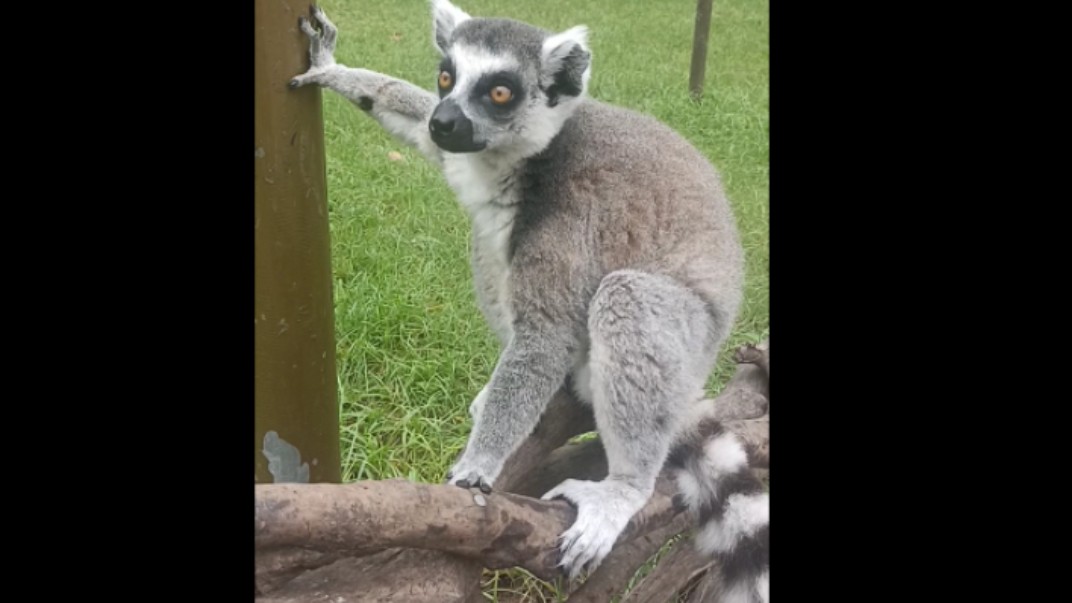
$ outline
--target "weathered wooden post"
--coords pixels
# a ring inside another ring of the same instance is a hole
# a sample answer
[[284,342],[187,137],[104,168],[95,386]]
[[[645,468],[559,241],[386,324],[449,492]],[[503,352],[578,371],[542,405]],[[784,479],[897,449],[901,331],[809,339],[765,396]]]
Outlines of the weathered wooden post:
[[338,407],[335,361],[333,303],[321,101],[320,91],[316,85],[289,91],[287,80],[308,68],[307,41],[298,28],[298,16],[308,14],[309,0],[256,0],[255,9],[255,440],[256,484],[286,481],[340,482]]
[[700,98],[703,93],[708,42],[713,0],[698,0],[695,21],[693,51],[691,61],[689,89],[691,96],[696,99]]

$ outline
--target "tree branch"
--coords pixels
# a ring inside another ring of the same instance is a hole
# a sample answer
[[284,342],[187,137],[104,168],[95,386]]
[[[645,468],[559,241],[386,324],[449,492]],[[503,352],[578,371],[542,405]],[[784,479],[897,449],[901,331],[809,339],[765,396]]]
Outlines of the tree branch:
[[264,484],[256,486],[255,518],[257,523],[255,542],[259,550],[298,547],[357,556],[387,548],[401,547],[437,550],[481,560],[489,569],[527,564],[534,573],[549,575],[555,561],[555,540],[559,530],[568,527],[575,517],[575,511],[564,501],[540,501],[506,493],[483,494],[454,486],[422,484],[399,479],[379,481],[364,481],[347,485],[325,484]]
[[[446,485],[415,484],[404,480],[369,481],[346,485],[316,484],[256,485],[257,592],[263,602],[331,601],[342,595],[349,601],[469,602],[478,595],[481,567],[495,569],[519,566],[546,580],[557,576],[557,538],[572,522],[576,513],[566,502],[533,500],[566,478],[599,480],[606,475],[606,455],[597,439],[563,446],[572,436],[595,429],[590,407],[578,402],[565,386],[554,397],[534,433],[507,462],[491,496]],[[615,587],[620,590],[640,565],[689,522],[671,504],[672,484],[662,475],[652,500],[630,523],[606,561],[573,596],[579,601],[606,600],[604,594]],[[769,419],[762,416],[768,408],[769,345],[737,350],[741,365],[713,403],[715,416],[745,441],[753,467],[769,467]]]
[[348,603],[363,601],[381,603],[443,603],[447,601],[471,602],[482,601],[479,580],[472,580],[467,563],[458,563],[457,560],[470,561],[433,551],[397,548],[362,557],[342,557],[330,564],[303,573],[271,593],[257,598],[258,603],[339,603],[340,599]]
[[622,599],[622,603],[665,603],[674,599],[674,595],[679,592],[690,582],[698,578],[716,564],[714,560],[698,552],[690,539],[679,541],[648,576],[642,579],[640,583]]
[[[255,523],[258,573],[268,585],[281,574],[289,574],[294,568],[280,566],[280,560],[295,558],[307,562],[309,551],[359,556],[387,548],[406,547],[441,551],[480,561],[484,568],[497,569],[521,566],[545,580],[558,576],[558,537],[575,519],[575,510],[565,501],[542,501],[514,494],[494,492],[489,495],[452,486],[421,484],[402,480],[363,481],[349,485],[319,484],[256,484]],[[628,525],[619,542],[626,542],[649,529],[666,524],[677,514],[665,485]],[[304,549],[306,555],[295,553],[293,549]],[[313,557],[314,564],[327,557]]]

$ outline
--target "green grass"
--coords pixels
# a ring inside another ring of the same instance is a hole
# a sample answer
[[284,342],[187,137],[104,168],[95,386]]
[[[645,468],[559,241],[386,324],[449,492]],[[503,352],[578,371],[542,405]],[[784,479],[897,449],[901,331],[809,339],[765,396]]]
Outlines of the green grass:
[[[381,130],[378,125],[340,96],[324,92],[324,113],[333,260],[344,481],[401,477],[438,482],[464,445],[470,425],[466,408],[487,379],[496,360],[497,344],[476,308],[468,266],[468,221],[435,168]],[[477,16],[508,16],[559,31],[578,24],[588,25],[594,58],[590,94],[595,98],[650,113],[677,130],[707,155],[721,172],[736,213],[747,256],[747,287],[741,315],[727,348],[768,335],[768,4],[766,0],[718,0],[714,5],[704,101],[696,104],[686,94],[696,0],[549,0],[522,3],[503,0],[457,0],[460,7]],[[345,64],[377,70],[432,89],[439,58],[432,44],[427,0],[376,2],[320,0],[340,30],[336,59]],[[487,591],[523,590],[533,600],[554,600],[554,592],[514,572],[497,581],[490,573]],[[709,386],[715,392],[733,369],[730,355],[724,353]],[[392,151],[402,154],[400,161],[389,158]]]

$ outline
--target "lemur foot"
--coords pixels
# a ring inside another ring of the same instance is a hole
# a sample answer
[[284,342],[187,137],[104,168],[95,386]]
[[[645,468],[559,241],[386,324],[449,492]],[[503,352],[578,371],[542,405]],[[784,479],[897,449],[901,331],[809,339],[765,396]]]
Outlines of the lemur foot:
[[612,548],[634,514],[643,507],[649,496],[634,487],[620,481],[606,480],[599,482],[567,479],[544,495],[544,501],[562,497],[577,508],[577,519],[559,538],[561,559],[559,565],[572,581],[584,570],[591,572],[598,567]]

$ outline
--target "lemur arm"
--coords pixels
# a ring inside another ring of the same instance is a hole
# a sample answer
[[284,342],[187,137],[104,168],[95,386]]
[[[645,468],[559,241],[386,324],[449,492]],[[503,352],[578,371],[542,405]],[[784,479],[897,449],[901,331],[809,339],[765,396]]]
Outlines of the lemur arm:
[[336,63],[333,56],[337,34],[337,29],[317,6],[311,12],[322,31],[317,31],[308,19],[301,17],[299,21],[300,28],[310,39],[310,69],[289,82],[291,88],[312,84],[328,88],[345,97],[374,118],[387,131],[403,142],[418,149],[433,163],[441,166],[442,158],[440,149],[431,140],[428,128],[428,119],[439,101],[435,94],[408,82],[366,69],[349,67]]
[[473,409],[473,425],[465,452],[448,474],[448,483],[466,487],[478,487],[487,492],[510,456],[533,431],[554,393],[564,382],[570,367],[570,351],[575,345],[570,336],[548,324],[526,327],[518,320],[512,340],[503,350],[489,382],[478,396]]
[[451,470],[448,483],[488,490],[498,476],[505,462],[533,431],[556,390],[563,385],[583,345],[580,338],[586,324],[586,272],[582,268],[584,257],[554,246],[562,232],[554,228],[528,230],[523,242],[518,243],[510,262],[509,285],[513,318],[510,331],[490,380],[473,401],[473,425],[465,451]]

